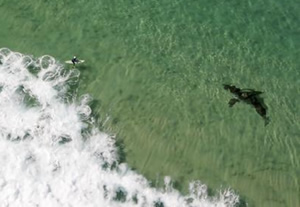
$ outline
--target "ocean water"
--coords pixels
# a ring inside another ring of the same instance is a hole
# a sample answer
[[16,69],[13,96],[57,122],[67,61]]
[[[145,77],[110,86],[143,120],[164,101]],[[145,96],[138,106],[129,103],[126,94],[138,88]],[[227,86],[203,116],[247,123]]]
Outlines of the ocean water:
[[0,51],[0,137],[0,194],[1,206],[144,206],[168,206],[172,207],[195,206],[234,206],[238,201],[238,196],[229,190],[222,192],[216,197],[209,197],[206,186],[197,181],[190,184],[190,195],[182,196],[178,191],[172,188],[172,182],[169,177],[165,177],[165,187],[161,189],[150,188],[149,182],[142,176],[132,170],[124,163],[119,163],[114,137],[99,131],[91,114],[91,109],[88,104],[92,100],[89,95],[77,96],[75,85],[78,81],[80,72],[75,69],[67,70],[51,56],[46,55],[38,58],[11,51],[3,47]]
[[[21,143],[33,144],[37,142],[43,146],[54,145],[48,150],[57,150],[61,153],[71,147],[74,158],[66,156],[60,159],[51,157],[46,158],[34,151],[36,161],[21,161],[3,162],[5,175],[17,172],[16,167],[32,168],[34,178],[45,175],[41,180],[53,187],[57,176],[72,177],[65,171],[52,172],[52,160],[76,165],[82,163],[89,165],[88,161],[76,162],[82,157],[75,153],[86,153],[86,160],[90,160],[89,154],[94,158],[92,151],[100,151],[100,158],[95,158],[99,171],[93,170],[90,177],[97,180],[103,164],[113,166],[109,173],[128,171],[145,177],[143,183],[161,196],[149,198],[144,205],[151,205],[166,196],[170,202],[181,204],[181,198],[189,205],[191,194],[189,186],[197,180],[201,180],[200,189],[204,189],[199,202],[218,203],[226,206],[235,204],[238,195],[241,206],[300,206],[300,138],[300,106],[299,16],[300,6],[298,1],[292,0],[281,2],[275,0],[263,1],[256,0],[242,1],[210,1],[206,0],[190,1],[177,0],[119,1],[104,0],[94,1],[32,1],[0,0],[0,48],[8,48],[20,57],[6,63],[18,65],[38,80],[38,74],[44,77],[36,88],[34,79],[25,86],[17,81],[30,80],[17,72],[7,72],[19,74],[12,78],[5,73],[3,81],[16,80],[15,89],[1,89],[5,103],[8,97],[14,104],[6,104],[2,107],[5,141],[13,146],[26,146]],[[268,107],[269,125],[264,126],[264,122],[249,105],[240,104],[228,109],[228,102],[232,96],[221,87],[223,83],[233,84],[242,88],[251,88],[265,92],[261,95]],[[115,201],[124,199],[123,191],[103,189],[105,206],[124,205],[133,202],[131,190],[118,182],[127,193],[126,202]],[[74,55],[87,61],[74,69],[69,65],[63,64]],[[43,195],[33,187],[21,192],[35,191],[31,195]],[[169,199],[169,178],[174,189],[171,194],[176,196]],[[36,126],[50,122],[49,128],[45,127],[46,132]],[[227,194],[218,192],[229,192],[233,200],[223,202]],[[44,145],[38,141],[44,133],[47,137]],[[14,189],[21,189],[23,181],[17,181]],[[103,149],[111,149],[112,153],[105,154],[102,161]],[[20,119],[20,111],[27,114]],[[46,163],[51,167],[37,167]],[[50,73],[43,74],[41,67]],[[44,188],[45,195],[52,195]],[[37,138],[31,138],[37,130]],[[19,202],[21,197],[16,197],[15,202]],[[105,141],[112,142],[108,147]],[[79,126],[73,122],[78,119]],[[118,168],[114,163],[119,160]],[[7,159],[16,159],[11,155]],[[99,138],[90,139],[91,135]],[[77,173],[81,170],[70,170]],[[91,194],[98,192],[92,189]],[[64,197],[67,202],[73,201]],[[21,60],[25,54],[26,60]],[[43,61],[37,60],[43,56]]]

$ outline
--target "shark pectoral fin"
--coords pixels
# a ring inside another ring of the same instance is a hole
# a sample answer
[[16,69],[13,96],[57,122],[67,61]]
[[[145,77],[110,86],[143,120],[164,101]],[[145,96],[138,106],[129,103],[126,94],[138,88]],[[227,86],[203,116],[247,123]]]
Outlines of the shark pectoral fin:
[[240,101],[239,99],[233,98],[231,99],[230,100],[228,104],[229,104],[229,107],[231,107],[236,103]]

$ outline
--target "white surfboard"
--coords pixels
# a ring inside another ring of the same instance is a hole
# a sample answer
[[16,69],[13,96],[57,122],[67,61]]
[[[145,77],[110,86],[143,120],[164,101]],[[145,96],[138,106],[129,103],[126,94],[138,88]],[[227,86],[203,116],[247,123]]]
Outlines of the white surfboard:
[[[66,60],[68,61],[66,61],[64,62],[68,64],[72,64],[74,63],[70,60]],[[80,61],[75,63],[75,64],[79,64],[85,62],[85,60],[78,60]]]

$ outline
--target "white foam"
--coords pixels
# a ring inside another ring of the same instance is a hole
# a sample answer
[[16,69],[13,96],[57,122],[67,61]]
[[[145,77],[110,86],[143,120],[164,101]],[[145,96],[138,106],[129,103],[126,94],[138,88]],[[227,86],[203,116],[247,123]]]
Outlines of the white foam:
[[230,189],[215,197],[208,197],[206,186],[197,181],[190,184],[190,194],[185,196],[172,188],[172,182],[169,176],[165,178],[165,189],[157,189],[150,187],[148,181],[142,176],[133,171],[125,164],[118,164],[114,137],[101,132],[95,127],[89,104],[91,98],[87,95],[77,99],[74,95],[69,98],[72,86],[79,76],[79,70],[66,70],[53,57],[45,56],[37,59],[2,48],[0,52],[0,199],[0,206],[98,206],[111,207],[120,206],[124,207],[133,206],[145,207],[150,206],[179,207],[214,206],[234,206],[238,201],[238,197]]

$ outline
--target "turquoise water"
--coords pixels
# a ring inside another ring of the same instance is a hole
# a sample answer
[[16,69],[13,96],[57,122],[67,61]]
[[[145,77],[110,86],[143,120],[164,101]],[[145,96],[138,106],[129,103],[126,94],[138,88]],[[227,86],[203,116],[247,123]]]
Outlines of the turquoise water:
[[[49,54],[62,62],[69,59],[75,54],[86,61],[85,65],[79,67],[80,75],[79,92],[91,94],[98,103],[92,109],[98,114],[101,127],[104,131],[117,135],[118,140],[122,146],[124,158],[129,165],[153,181],[153,185],[160,186],[165,175],[170,175],[177,183],[177,188],[186,193],[189,181],[198,179],[207,184],[213,191],[225,187],[231,187],[251,206],[299,206],[299,134],[299,49],[299,2],[290,0],[285,2],[271,1],[188,1],[107,1],[77,1],[73,2],[45,1],[36,2],[0,1],[0,47],[7,47],[16,51],[37,56]],[[222,89],[222,83],[231,83],[244,88],[252,88],[264,91],[263,97],[269,109],[270,123],[266,128],[262,120],[250,106],[240,104],[229,110],[227,103],[232,96]]]

